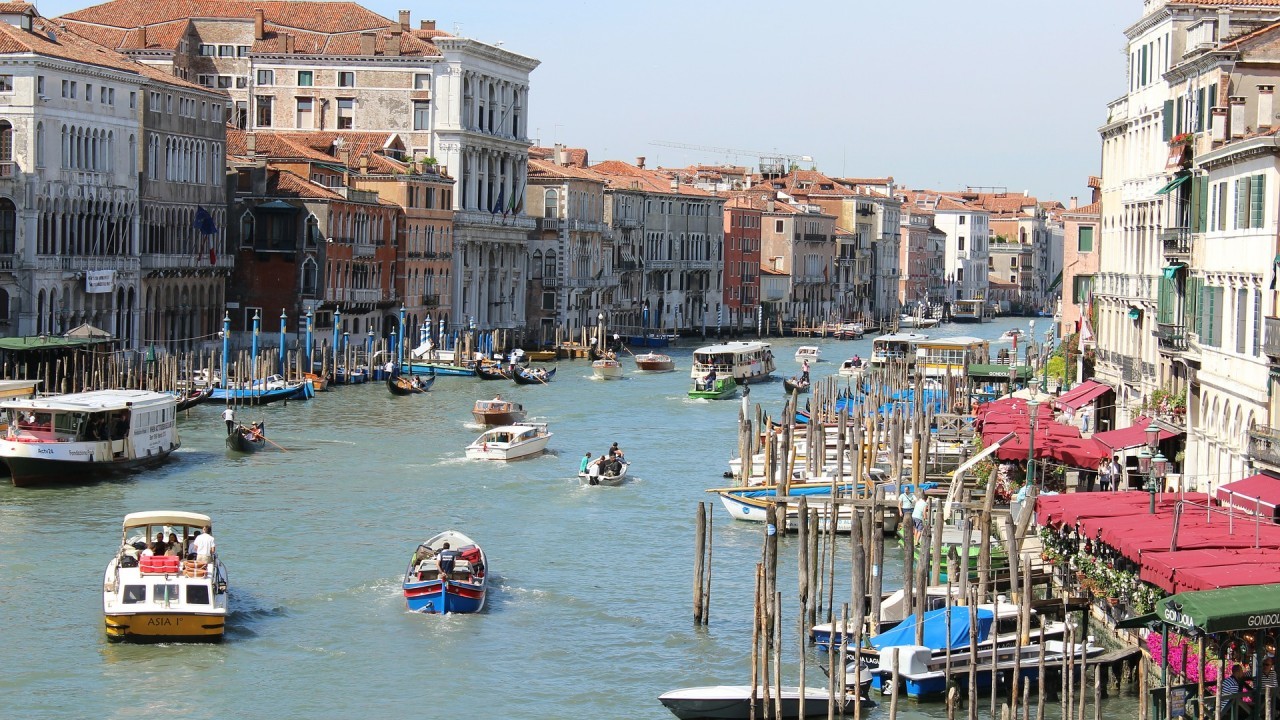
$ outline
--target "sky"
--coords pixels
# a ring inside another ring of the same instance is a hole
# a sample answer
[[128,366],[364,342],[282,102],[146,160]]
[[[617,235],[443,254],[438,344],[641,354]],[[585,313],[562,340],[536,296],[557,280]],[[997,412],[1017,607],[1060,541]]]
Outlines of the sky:
[[[592,162],[645,156],[647,167],[727,162],[755,166],[761,153],[812,157],[798,164],[840,177],[892,177],[908,188],[1001,187],[1047,199],[1087,198],[1086,177],[1100,173],[1099,127],[1106,119],[1106,104],[1125,91],[1124,28],[1141,17],[1141,0],[969,0],[896,0],[814,0],[790,3],[755,0],[645,0],[636,3],[613,0],[441,0],[427,4],[402,0],[367,0],[363,5],[392,19],[403,8],[413,9],[412,23],[435,18],[438,27],[541,60],[531,77],[529,133],[536,142],[588,148]],[[59,0],[36,5],[48,17],[93,3]],[[674,143],[735,152],[674,148],[656,143]]]

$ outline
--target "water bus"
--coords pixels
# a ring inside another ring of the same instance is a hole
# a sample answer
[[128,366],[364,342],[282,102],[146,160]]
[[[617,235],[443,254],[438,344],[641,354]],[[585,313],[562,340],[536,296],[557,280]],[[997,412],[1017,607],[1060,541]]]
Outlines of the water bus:
[[739,384],[759,382],[768,379],[776,368],[771,346],[767,343],[750,341],[737,341],[727,343],[702,347],[695,350],[690,378],[701,381],[713,368],[718,377],[731,376]]

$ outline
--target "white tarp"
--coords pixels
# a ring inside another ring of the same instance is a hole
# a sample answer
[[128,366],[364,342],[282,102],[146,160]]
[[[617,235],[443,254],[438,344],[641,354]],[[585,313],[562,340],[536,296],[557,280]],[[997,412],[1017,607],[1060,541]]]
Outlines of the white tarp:
[[88,270],[85,276],[85,292],[90,294],[95,293],[108,293],[112,292],[114,283],[115,270]]

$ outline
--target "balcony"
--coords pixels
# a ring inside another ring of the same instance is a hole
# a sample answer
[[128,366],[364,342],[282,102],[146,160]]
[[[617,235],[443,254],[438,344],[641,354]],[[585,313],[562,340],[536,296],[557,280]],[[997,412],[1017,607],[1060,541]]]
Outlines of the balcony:
[[536,226],[539,231],[553,231],[557,232],[561,229],[563,222],[560,218],[542,217],[536,219]]
[[1264,338],[1262,346],[1263,352],[1274,359],[1280,360],[1280,318],[1274,317],[1266,317],[1264,320],[1265,325]]
[[353,255],[356,257],[373,257],[376,252],[376,247],[371,243],[355,243],[353,246]]
[[1249,430],[1248,450],[1250,457],[1255,463],[1261,463],[1269,466],[1274,469],[1280,469],[1280,429],[1271,428],[1267,426],[1256,426]]
[[589,277],[571,277],[566,279],[566,285],[571,288],[590,288],[603,285],[600,279]]
[[492,213],[480,210],[460,210],[454,212],[454,220],[455,226],[503,227],[515,230],[532,230],[536,228],[535,218],[524,215],[508,215],[504,217],[501,213]]
[[332,288],[326,288],[323,299],[327,302],[343,304],[366,304],[370,305],[378,303],[381,299],[382,294],[380,290],[374,289]]
[[[73,272],[79,272],[93,270],[114,270],[124,272],[137,272],[140,265],[139,258],[133,257],[60,256],[52,256],[46,255],[36,257],[36,269],[41,270],[49,270]],[[191,256],[184,256],[189,261]]]
[[540,280],[541,284],[544,289],[555,288],[562,286],[559,277],[548,276],[540,278],[534,278]]
[[820,233],[804,233],[801,238],[804,242],[819,243],[825,242],[829,239],[828,235]]
[[1173,227],[1162,230],[1159,236],[1163,245],[1165,257],[1189,257],[1191,250],[1191,243],[1192,235],[1189,227]]
[[139,259],[139,265],[142,270],[178,270],[193,269],[197,270],[210,269],[231,269],[234,264],[234,255],[218,255],[213,264],[208,264],[208,258],[204,256],[193,256],[189,254],[157,254],[149,253],[142,255]]
[[621,228],[639,228],[642,224],[640,219],[636,217],[625,216],[623,217],[614,217],[614,223]]
[[635,261],[620,261],[615,264],[615,269],[624,272],[638,270],[638,263]]
[[1187,350],[1187,342],[1185,332],[1185,327],[1181,324],[1173,324],[1159,323],[1153,333],[1157,339],[1160,350],[1164,352],[1180,352]]
[[106,187],[109,183],[107,174],[98,172],[73,170],[61,170],[61,178],[64,183],[72,185]]
[[0,178],[13,178],[16,172],[16,163],[10,162],[0,162]]

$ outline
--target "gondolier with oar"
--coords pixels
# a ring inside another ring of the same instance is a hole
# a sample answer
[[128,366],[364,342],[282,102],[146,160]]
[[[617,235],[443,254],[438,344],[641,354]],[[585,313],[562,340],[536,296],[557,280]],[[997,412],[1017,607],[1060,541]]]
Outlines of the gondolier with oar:
[[236,427],[235,412],[231,405],[227,405],[223,413],[223,418],[227,427],[227,434],[231,435]]

